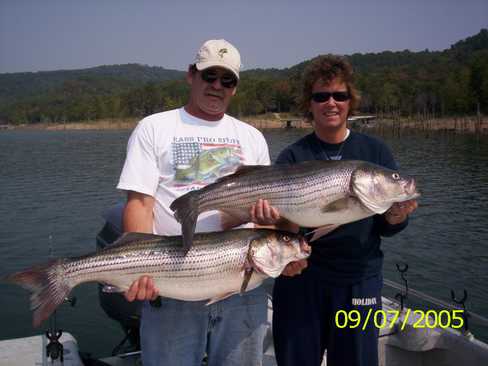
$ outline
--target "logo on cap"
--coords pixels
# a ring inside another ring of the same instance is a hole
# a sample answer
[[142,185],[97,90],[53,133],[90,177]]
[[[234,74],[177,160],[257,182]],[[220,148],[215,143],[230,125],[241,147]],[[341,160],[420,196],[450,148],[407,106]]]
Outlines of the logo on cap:
[[223,58],[224,54],[227,53],[228,53],[228,52],[227,48],[223,48],[219,50],[218,53],[221,58]]

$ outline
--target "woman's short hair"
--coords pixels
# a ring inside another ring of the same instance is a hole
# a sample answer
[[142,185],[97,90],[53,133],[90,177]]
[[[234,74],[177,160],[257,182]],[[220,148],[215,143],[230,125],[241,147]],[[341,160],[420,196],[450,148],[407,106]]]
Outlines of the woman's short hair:
[[302,81],[302,92],[298,102],[298,108],[310,122],[314,118],[309,111],[313,86],[317,80],[321,80],[326,84],[337,78],[344,82],[351,97],[350,101],[349,116],[359,107],[360,97],[358,90],[354,86],[353,70],[351,64],[343,57],[332,55],[323,55],[315,58],[311,62],[306,68],[303,74]]

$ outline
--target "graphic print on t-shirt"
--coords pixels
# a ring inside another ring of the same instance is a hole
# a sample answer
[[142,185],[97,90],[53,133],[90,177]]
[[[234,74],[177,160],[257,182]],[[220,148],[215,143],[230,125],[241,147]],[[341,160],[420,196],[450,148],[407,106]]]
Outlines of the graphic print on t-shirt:
[[[242,165],[243,158],[241,148],[239,142],[235,139],[230,139],[232,143],[220,143],[212,141],[199,142],[197,138],[188,138],[183,142],[176,141],[172,143],[173,163],[175,173],[174,176],[173,186],[178,187],[185,187],[191,185],[206,185],[213,182],[220,177],[227,175],[235,171],[238,166]],[[217,141],[222,139],[212,139]]]

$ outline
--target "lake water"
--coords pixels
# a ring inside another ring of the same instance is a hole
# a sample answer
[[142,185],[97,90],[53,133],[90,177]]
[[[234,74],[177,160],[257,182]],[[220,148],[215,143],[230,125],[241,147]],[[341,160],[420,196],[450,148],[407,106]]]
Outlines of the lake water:
[[[1,131],[0,139],[0,275],[23,269],[54,257],[79,255],[94,250],[96,234],[103,224],[101,213],[110,206],[124,199],[123,195],[115,189],[123,162],[129,131]],[[422,194],[419,208],[412,217],[409,227],[397,236],[385,239],[382,246],[385,254],[384,277],[399,282],[395,263],[408,263],[409,286],[450,302],[450,289],[454,289],[459,297],[465,288],[469,293],[468,308],[488,318],[488,138],[468,135],[440,134],[418,135],[382,136],[391,147],[403,171],[416,177]],[[85,284],[73,291],[78,300],[74,309],[64,304],[57,312],[57,325],[75,335],[82,350],[90,351],[96,356],[107,355],[121,339],[123,335],[117,324],[106,317],[99,306],[96,285]],[[32,328],[27,292],[15,286],[0,284],[0,339],[4,339],[38,334],[48,326],[48,321],[39,329]],[[292,129],[265,131],[273,159],[286,146],[309,131]],[[474,326],[475,335],[488,342],[488,330]],[[413,298],[409,305],[417,306]]]

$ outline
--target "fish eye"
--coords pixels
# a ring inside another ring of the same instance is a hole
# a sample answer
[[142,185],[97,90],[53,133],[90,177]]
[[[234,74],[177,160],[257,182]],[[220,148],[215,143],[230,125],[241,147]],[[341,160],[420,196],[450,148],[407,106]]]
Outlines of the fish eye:
[[397,173],[393,173],[392,176],[393,179],[398,180],[400,179],[400,175]]

